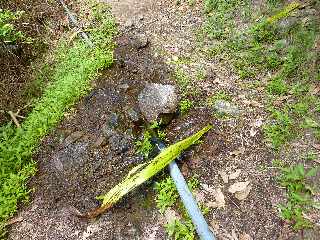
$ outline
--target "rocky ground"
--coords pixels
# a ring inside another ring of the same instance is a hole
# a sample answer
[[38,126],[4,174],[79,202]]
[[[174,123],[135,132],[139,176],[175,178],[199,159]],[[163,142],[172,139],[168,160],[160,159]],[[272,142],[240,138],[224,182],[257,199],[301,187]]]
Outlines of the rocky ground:
[[[283,201],[284,191],[280,188],[275,179],[276,172],[271,166],[273,156],[264,142],[261,127],[266,118],[263,102],[258,89],[243,89],[238,77],[227,67],[217,61],[204,58],[195,34],[202,23],[202,4],[196,3],[192,8],[187,4],[177,5],[172,2],[164,0],[159,1],[143,0],[127,1],[105,0],[112,6],[112,10],[119,25],[119,34],[116,40],[118,46],[115,52],[116,61],[112,69],[105,71],[100,78],[96,80],[94,90],[77,104],[66,116],[65,120],[47,137],[43,141],[36,158],[39,163],[39,171],[29,184],[33,190],[31,204],[22,207],[18,215],[20,221],[11,226],[9,239],[168,239],[163,227],[167,219],[155,207],[152,183],[146,184],[128,195],[113,208],[94,221],[89,221],[76,217],[74,211],[84,212],[100,205],[94,197],[105,192],[121,180],[132,167],[144,161],[135,151],[134,142],[141,130],[143,106],[138,104],[138,96],[148,83],[169,84],[178,87],[174,77],[177,66],[177,59],[182,58],[192,59],[191,63],[181,67],[186,71],[195,74],[195,69],[205,69],[206,75],[195,83],[198,94],[193,97],[197,105],[186,115],[177,114],[166,130],[168,141],[172,143],[193,133],[210,122],[215,128],[206,135],[201,144],[187,152],[180,166],[186,178],[197,174],[201,186],[196,195],[198,200],[212,209],[206,217],[218,239],[303,239],[300,235],[291,231],[288,224],[280,219],[276,206]],[[232,94],[232,101],[222,101],[210,107],[200,103],[222,88]],[[229,112],[234,117],[222,119],[213,114],[213,108],[218,112]],[[318,232],[313,231],[304,233],[311,239],[317,239]],[[181,88],[179,96],[183,95]]]

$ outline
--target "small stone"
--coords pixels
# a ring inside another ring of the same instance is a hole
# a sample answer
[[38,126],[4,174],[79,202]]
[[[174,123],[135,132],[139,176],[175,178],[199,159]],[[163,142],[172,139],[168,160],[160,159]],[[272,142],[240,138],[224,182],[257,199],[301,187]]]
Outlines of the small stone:
[[157,119],[160,114],[169,113],[175,113],[178,103],[178,97],[176,93],[175,87],[171,85],[165,85],[152,83],[147,85],[138,96],[139,107],[146,120],[150,122]]
[[112,150],[117,153],[122,153],[127,152],[130,146],[130,139],[128,136],[116,133],[117,134],[112,135],[109,139],[109,143],[111,150]]
[[164,217],[165,223],[168,223],[176,219],[180,219],[180,217],[178,213],[172,209],[171,208],[167,208],[164,213]]
[[102,129],[102,133],[104,137],[108,139],[109,138],[113,135],[117,133],[116,132],[115,130],[111,128],[106,124]]
[[76,131],[72,133],[64,140],[64,145],[67,146],[75,142],[79,139],[84,135],[84,132],[80,131]]
[[129,87],[129,85],[127,84],[121,84],[119,85],[118,86],[119,91],[120,90],[124,90],[125,92]]
[[132,44],[134,48],[139,49],[146,47],[149,43],[149,40],[145,34],[139,34],[135,35],[132,39]]
[[126,113],[130,120],[134,122],[138,122],[141,118],[140,114],[139,113],[139,112],[132,108],[129,108],[126,112]]
[[128,19],[124,24],[124,27],[129,28],[133,27],[134,25],[134,21],[132,19]]
[[240,112],[237,106],[227,101],[223,100],[217,100],[214,105],[214,110],[218,112],[216,113],[223,114],[232,115],[234,116],[239,115]]
[[238,200],[245,200],[248,196],[252,188],[249,184],[250,184],[250,181],[245,181],[247,182],[237,182],[231,185],[228,190],[231,194],[232,192]]
[[232,180],[233,180],[239,177],[241,172],[241,169],[237,169],[236,171],[230,174],[229,175],[229,179]]
[[116,128],[118,125],[118,120],[119,118],[117,114],[116,113],[112,113],[109,118],[108,123],[108,125],[112,128]]

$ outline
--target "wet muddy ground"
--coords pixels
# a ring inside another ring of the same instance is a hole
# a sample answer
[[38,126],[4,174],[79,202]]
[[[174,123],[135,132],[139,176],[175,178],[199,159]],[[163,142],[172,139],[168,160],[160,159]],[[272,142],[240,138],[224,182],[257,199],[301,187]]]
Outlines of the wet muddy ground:
[[[44,140],[38,153],[35,157],[39,164],[39,172],[30,182],[30,187],[34,189],[31,203],[27,206],[22,206],[18,216],[22,217],[22,221],[11,226],[9,239],[149,239],[168,239],[163,227],[165,220],[155,207],[152,181],[129,194],[114,207],[96,220],[88,221],[75,216],[75,209],[84,212],[98,206],[100,202],[94,199],[118,183],[133,167],[145,160],[135,153],[134,142],[139,133],[139,110],[137,102],[138,95],[147,82],[169,84],[175,84],[172,65],[166,63],[174,55],[192,55],[195,47],[193,30],[201,25],[200,14],[195,6],[192,11],[186,7],[181,9],[167,1],[121,1],[108,1],[111,5],[116,18],[119,23],[120,34],[116,39],[118,46],[115,52],[115,64],[111,69],[107,70],[95,81],[93,90],[77,104],[58,127]],[[178,115],[165,130],[170,143],[190,135],[208,123],[212,123],[215,128],[203,138],[203,143],[189,150],[180,164],[183,173],[186,177],[197,175],[201,184],[199,194],[204,204],[213,203],[214,197],[206,189],[221,189],[225,197],[225,206],[221,208],[212,208],[206,218],[219,239],[299,239],[279,217],[276,206],[283,200],[283,191],[276,182],[274,170],[269,168],[273,157],[264,143],[261,131],[261,123],[264,119],[265,113],[257,104],[252,107],[244,98],[258,95],[258,90],[243,90],[236,86],[237,77],[214,61],[200,62],[207,68],[209,73],[203,81],[199,83],[200,94],[193,99],[199,102],[209,95],[213,89],[223,86],[235,94],[239,109],[238,117],[227,119],[217,119],[209,107],[197,106],[186,116]],[[251,190],[246,199],[239,201],[227,190],[235,181],[250,181]],[[221,176],[221,172],[230,173],[241,169],[240,175],[236,179],[224,181]]]

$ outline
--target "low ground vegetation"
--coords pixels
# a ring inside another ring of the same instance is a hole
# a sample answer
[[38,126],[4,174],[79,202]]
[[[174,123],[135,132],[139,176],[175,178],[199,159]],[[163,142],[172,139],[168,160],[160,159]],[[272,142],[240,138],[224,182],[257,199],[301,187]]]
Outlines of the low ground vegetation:
[[[264,89],[266,109],[269,114],[269,121],[263,126],[266,143],[273,149],[276,156],[280,156],[284,149],[288,149],[292,141],[304,135],[306,131],[311,131],[315,139],[319,142],[319,101],[317,90],[319,78],[319,69],[317,49],[319,38],[319,17],[316,13],[319,9],[319,4],[315,1],[309,1],[305,4],[299,3],[288,3],[281,1],[267,1],[258,9],[253,9],[250,1],[216,1],[206,0],[204,5],[207,21],[203,29],[203,33],[209,47],[207,53],[209,58],[217,58],[228,63],[232,63],[234,71],[238,74],[245,86],[254,88],[259,87]],[[279,184],[287,189],[287,202],[279,207],[282,218],[292,223],[293,228],[297,230],[312,227],[311,222],[306,219],[304,214],[314,207],[315,203],[311,200],[314,193],[313,186],[306,183],[307,179],[316,174],[317,168],[307,169],[302,163],[292,163],[286,167],[280,167]]]
[[82,96],[90,89],[90,82],[98,75],[98,71],[111,65],[113,61],[113,48],[114,46],[112,38],[115,32],[115,25],[108,8],[103,4],[98,4],[91,1],[93,20],[90,25],[91,29],[90,36],[94,44],[93,48],[88,47],[81,39],[74,39],[72,43],[68,42],[68,38],[62,38],[59,45],[54,54],[56,60],[54,66],[50,83],[46,87],[43,94],[34,104],[31,112],[22,124],[20,128],[17,128],[10,123],[1,127],[0,132],[0,164],[1,168],[0,181],[0,210],[1,230],[3,230],[6,220],[15,213],[19,202],[28,200],[29,191],[26,186],[27,179],[35,173],[36,169],[36,163],[32,161],[32,154],[35,152],[40,141],[64,116],[64,113]]

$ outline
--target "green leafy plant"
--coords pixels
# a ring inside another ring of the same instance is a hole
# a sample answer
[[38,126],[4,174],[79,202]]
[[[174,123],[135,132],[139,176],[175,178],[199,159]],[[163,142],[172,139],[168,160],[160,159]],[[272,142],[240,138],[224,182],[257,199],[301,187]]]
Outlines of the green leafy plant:
[[[176,218],[171,221],[164,226],[169,236],[173,238],[178,240],[187,239],[195,239],[195,229],[193,225],[192,221],[183,205],[178,199],[179,195],[174,183],[171,177],[167,177],[159,182],[156,182],[155,189],[157,193],[155,202],[156,200],[157,207],[161,213],[164,213],[166,209],[173,206],[178,203],[178,208],[182,215],[182,219],[178,219]],[[199,187],[200,183],[196,176],[192,176],[187,182],[189,188],[192,192]],[[207,214],[210,209],[200,206],[201,210],[202,210],[203,214]]]
[[212,96],[207,99],[208,104],[209,106],[213,106],[217,100],[222,100],[229,101],[231,100],[231,96],[226,92],[224,90],[220,90]]
[[292,222],[294,230],[298,230],[312,227],[312,223],[307,219],[303,218],[303,213],[307,211],[311,207],[315,204],[314,203],[311,197],[313,192],[313,188],[307,183],[307,178],[314,176],[317,172],[317,168],[312,168],[307,171],[302,164],[299,164],[294,166],[290,167],[281,168],[281,176],[279,177],[279,181],[282,186],[286,188],[287,192],[288,202],[285,204],[279,206],[281,213],[282,218]]
[[179,104],[179,109],[182,114],[186,114],[193,106],[193,102],[192,101],[188,99],[183,99],[185,100],[181,100]]
[[152,143],[151,142],[151,135],[149,131],[147,130],[145,130],[143,136],[143,140],[139,140],[135,142],[135,144],[137,148],[137,153],[141,154],[142,155],[146,158],[148,158],[149,154],[150,154],[154,147]]
[[193,224],[191,220],[183,221],[176,219],[173,220],[164,226],[169,236],[176,240],[194,240],[195,238],[195,229]]
[[175,78],[178,85],[181,91],[182,95],[186,96],[188,93],[189,87],[190,89],[191,80],[189,76],[187,74],[181,67],[177,67],[175,71]]
[[273,108],[270,109],[270,110],[272,114],[271,117],[271,122],[265,125],[263,129],[264,129],[264,133],[267,140],[268,141],[272,144],[272,146],[275,150],[279,150],[280,146],[289,140],[294,136],[293,121],[293,120],[289,115],[288,113],[284,111],[280,111]]
[[160,213],[164,213],[167,208],[173,206],[177,200],[178,196],[179,196],[175,186],[174,182],[171,177],[168,177],[163,180],[159,182],[156,182],[154,188],[157,192],[156,201],[157,208],[159,209]]

